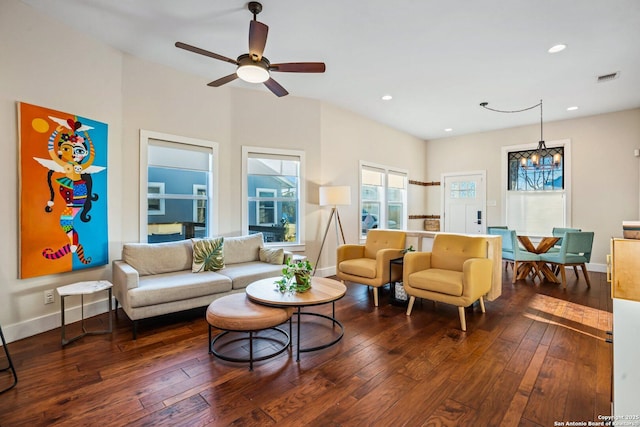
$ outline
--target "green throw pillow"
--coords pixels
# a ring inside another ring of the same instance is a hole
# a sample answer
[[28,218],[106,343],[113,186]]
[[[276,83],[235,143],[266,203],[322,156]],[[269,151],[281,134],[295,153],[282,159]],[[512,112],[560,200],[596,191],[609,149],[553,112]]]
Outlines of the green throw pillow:
[[192,239],[193,247],[193,257],[192,272],[197,273],[203,271],[216,271],[222,269],[224,265],[223,247],[224,241],[224,237],[219,237],[212,239]]
[[276,249],[260,248],[259,253],[259,260],[262,262],[281,265],[284,261],[284,249],[280,248],[281,249]]

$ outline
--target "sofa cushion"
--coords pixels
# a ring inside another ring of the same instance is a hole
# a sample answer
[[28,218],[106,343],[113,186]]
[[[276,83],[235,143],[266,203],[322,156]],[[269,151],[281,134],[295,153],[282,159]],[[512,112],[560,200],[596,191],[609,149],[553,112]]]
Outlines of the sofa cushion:
[[224,252],[225,265],[255,261],[259,261],[259,250],[264,246],[262,233],[251,234],[251,235],[236,237],[226,237],[225,239],[223,252]]
[[152,244],[144,243],[128,243],[123,246],[122,255],[122,260],[130,265],[137,270],[140,276],[152,275],[184,270],[191,269],[192,265],[192,244],[190,240],[183,240],[179,241]]
[[231,281],[228,277],[214,272],[206,271],[199,274],[192,274],[191,268],[182,271],[160,274],[156,274],[152,276],[140,277],[139,287],[129,290],[129,298],[132,307],[141,307],[189,299],[226,292],[232,290]]
[[370,278],[376,278],[376,260],[368,258],[358,258],[356,259],[346,260],[341,262],[339,266],[339,270],[343,273],[361,277]]
[[233,283],[233,289],[243,289],[251,283],[258,280],[271,277],[274,277],[274,281],[282,276],[282,265],[268,264],[263,262],[255,261],[254,262],[240,263],[231,265],[227,264],[224,269],[218,271],[218,273],[229,277]]
[[222,269],[224,265],[223,249],[224,241],[224,237],[219,237],[212,239],[191,239],[193,244],[193,257],[192,272],[197,273],[204,271],[216,271]]
[[432,268],[410,274],[408,278],[410,286],[414,288],[455,296],[461,296],[463,289],[463,273],[457,271]]
[[259,251],[259,261],[268,263],[273,264],[282,265],[284,261],[285,253],[283,248],[277,249],[261,248]]

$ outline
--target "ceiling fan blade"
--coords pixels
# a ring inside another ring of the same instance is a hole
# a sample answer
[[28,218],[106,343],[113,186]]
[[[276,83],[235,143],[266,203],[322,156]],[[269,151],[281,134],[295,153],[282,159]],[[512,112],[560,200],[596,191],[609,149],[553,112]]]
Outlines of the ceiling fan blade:
[[326,68],[325,63],[321,62],[301,62],[299,63],[289,63],[271,64],[269,68],[271,71],[284,72],[290,72],[313,73],[321,73],[325,72]]
[[249,52],[253,60],[259,61],[262,57],[266,45],[268,30],[268,26],[258,21],[254,20],[250,21],[249,42]]
[[235,60],[215,53],[181,42],[176,42],[175,45],[176,47],[216,59],[238,65],[238,62]]
[[274,79],[270,78],[268,80],[264,82],[264,85],[270,90],[277,96],[280,97],[288,95],[288,91],[285,89],[278,83],[274,80]]
[[238,78],[237,74],[235,73],[234,73],[218,79],[207,84],[207,86],[215,87],[219,87],[234,80]]

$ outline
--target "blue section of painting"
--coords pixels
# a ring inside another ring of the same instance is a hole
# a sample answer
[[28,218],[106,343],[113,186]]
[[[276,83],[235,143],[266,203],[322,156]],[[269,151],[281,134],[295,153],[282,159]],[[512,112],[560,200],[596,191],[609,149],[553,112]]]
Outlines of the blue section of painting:
[[[74,228],[78,232],[79,242],[84,247],[84,258],[91,258],[90,264],[83,264],[74,253],[72,269],[77,270],[95,267],[108,264],[109,260],[108,241],[107,177],[108,169],[91,174],[92,185],[91,194],[87,196],[97,195],[98,199],[92,202],[91,210],[87,213],[91,220],[87,222],[82,221],[80,212],[74,219]],[[79,121],[94,128],[88,131],[93,142],[96,154],[93,165],[107,168],[108,152],[107,148],[108,134],[108,125],[88,118],[78,116]]]

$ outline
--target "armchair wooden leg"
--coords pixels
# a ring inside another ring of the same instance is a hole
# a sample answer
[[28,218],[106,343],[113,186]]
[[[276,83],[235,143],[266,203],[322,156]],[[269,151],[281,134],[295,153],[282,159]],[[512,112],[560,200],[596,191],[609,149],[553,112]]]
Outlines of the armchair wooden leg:
[[583,274],[587,283],[587,285],[590,289],[590,281],[588,272],[585,264],[581,264],[581,268],[583,272]]
[[481,309],[482,313],[484,313],[486,312],[485,309],[484,301],[482,296],[480,296],[479,301],[479,302]]
[[410,296],[409,302],[407,308],[406,315],[410,317],[411,313],[413,306],[415,302],[415,296]]
[[461,326],[462,331],[466,331],[466,324],[464,307],[458,307],[459,314]]
[[374,305],[374,306],[378,307],[378,289],[377,287],[373,287]]

